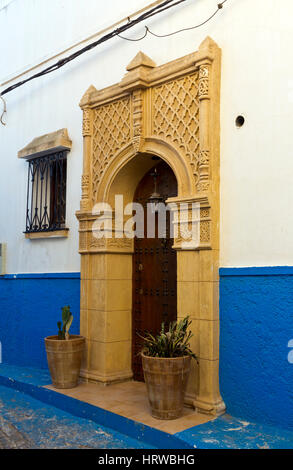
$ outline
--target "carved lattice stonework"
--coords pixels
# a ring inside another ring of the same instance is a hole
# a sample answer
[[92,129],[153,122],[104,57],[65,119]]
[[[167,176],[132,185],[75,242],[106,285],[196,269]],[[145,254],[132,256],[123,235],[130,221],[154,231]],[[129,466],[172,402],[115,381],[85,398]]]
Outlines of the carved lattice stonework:
[[179,79],[171,81],[160,86],[154,88],[153,93],[153,133],[176,145],[185,155],[189,161],[196,180],[198,179],[198,165],[199,141],[199,112],[198,89],[198,72]]
[[201,221],[200,226],[200,242],[203,243],[209,243],[210,241],[210,221]]
[[131,140],[131,123],[130,100],[127,96],[127,98],[96,108],[94,112],[93,131],[93,149],[92,172],[93,196],[93,201],[96,202],[96,192],[102,176],[107,166],[117,151]]
[[[204,204],[213,204],[213,193],[218,170],[217,163],[218,141],[216,136],[218,131],[218,77],[220,53],[212,39],[208,38],[200,45],[200,54],[194,53],[158,67],[145,54],[139,53],[127,67],[127,73],[119,83],[98,91],[91,85],[80,102],[83,114],[84,157],[82,184],[81,213],[83,217],[91,217],[93,205],[97,202],[104,201],[113,196],[111,186],[116,176],[115,172],[123,168],[134,157],[138,154],[141,161],[153,154],[162,158],[172,167],[178,181],[178,196],[201,204],[200,217],[201,221],[200,249],[212,248],[215,237],[211,227],[216,227],[215,222],[211,226],[210,212]],[[112,241],[105,242],[93,240],[89,234],[81,242],[85,250],[124,248],[128,242]],[[135,164],[131,171],[139,172],[139,166],[134,171]],[[128,180],[127,185],[133,184]]]
[[202,218],[206,218],[210,216],[210,212],[209,208],[201,208],[200,211],[200,216],[201,220]]

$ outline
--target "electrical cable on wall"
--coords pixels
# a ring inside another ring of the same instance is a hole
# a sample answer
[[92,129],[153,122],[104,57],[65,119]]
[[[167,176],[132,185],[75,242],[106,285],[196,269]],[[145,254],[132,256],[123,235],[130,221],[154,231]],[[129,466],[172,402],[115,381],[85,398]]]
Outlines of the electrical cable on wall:
[[201,23],[191,27],[178,30],[174,32],[162,35],[152,32],[146,25],[144,34],[141,38],[135,39],[127,38],[120,35],[120,34],[147,19],[170,8],[186,1],[187,0],[177,0],[174,4],[174,0],[165,0],[165,1],[139,16],[139,17],[133,20],[129,19],[127,23],[103,36],[98,40],[90,44],[70,55],[62,59],[48,67],[26,79],[18,82],[3,90],[0,94],[1,99],[4,105],[3,111],[0,120],[1,124],[6,125],[3,121],[3,117],[6,112],[6,104],[3,97],[6,94],[34,79],[45,75],[57,70],[84,53],[92,49],[98,45],[116,36],[124,40],[133,41],[139,41],[144,39],[148,33],[159,38],[167,37],[181,32],[191,30],[199,27],[205,24],[213,18],[223,7],[227,0],[224,0],[217,5],[217,10],[204,21]]
[[178,0],[175,4],[173,0],[166,0],[161,4],[156,6],[150,10],[144,13],[137,18],[128,22],[120,27],[101,37],[101,38],[66,57],[61,59],[55,63],[41,71],[24,80],[18,82],[2,91],[1,94],[2,96],[6,94],[32,80],[50,73],[62,67],[66,64],[73,60],[84,53],[92,49],[98,45],[109,40],[143,21],[159,13],[180,3],[182,3],[187,0]]
[[0,121],[2,125],[6,125],[6,124],[3,120],[4,114],[6,114],[6,103],[3,97],[0,94],[0,97],[3,103],[3,111],[0,118]]
[[189,27],[174,31],[175,32],[164,34],[157,34],[150,30],[148,26],[145,26],[145,31],[144,35],[140,38],[135,39],[127,38],[123,36],[119,35],[117,36],[122,39],[130,41],[139,41],[143,39],[147,36],[148,33],[158,38],[162,38],[171,36],[177,34],[181,32],[192,30],[198,28],[202,26],[208,22],[218,13],[221,8],[222,10],[224,3],[228,0],[223,0],[222,2],[217,5],[217,10],[204,21],[194,26]]

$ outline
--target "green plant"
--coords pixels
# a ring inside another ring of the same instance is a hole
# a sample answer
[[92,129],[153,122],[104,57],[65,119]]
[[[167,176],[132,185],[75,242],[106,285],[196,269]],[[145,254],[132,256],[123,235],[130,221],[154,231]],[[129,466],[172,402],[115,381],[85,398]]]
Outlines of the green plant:
[[[64,306],[62,309],[62,322],[60,321],[57,322],[58,330],[58,339],[63,340],[68,340],[69,338],[69,330],[73,320],[73,316],[71,312],[70,311],[70,306]],[[63,327],[62,325],[63,322]]]
[[164,358],[165,357],[181,357],[187,355],[193,357],[196,361],[197,359],[196,355],[191,351],[189,342],[193,334],[190,330],[188,332],[187,330],[191,323],[188,316],[178,322],[170,322],[168,331],[165,330],[165,323],[163,322],[161,326],[161,331],[157,336],[153,336],[151,333],[147,333],[145,337],[140,336],[144,341],[142,353],[147,356]]

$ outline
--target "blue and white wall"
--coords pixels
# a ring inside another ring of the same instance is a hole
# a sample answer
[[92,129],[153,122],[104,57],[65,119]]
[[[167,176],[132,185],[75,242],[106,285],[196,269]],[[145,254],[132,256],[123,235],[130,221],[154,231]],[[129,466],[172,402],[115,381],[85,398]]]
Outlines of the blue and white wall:
[[[125,68],[140,49],[159,65],[194,51],[208,34],[222,48],[221,129],[220,318],[221,326],[220,349],[220,369],[221,390],[229,412],[245,418],[293,426],[293,364],[288,362],[288,341],[293,338],[292,291],[293,242],[292,191],[293,169],[291,129],[293,109],[293,56],[288,51],[288,45],[292,43],[292,25],[293,5],[291,0],[228,0],[221,11],[203,27],[162,39],[150,35],[140,42],[131,42],[116,38],[87,53],[58,71],[29,83],[6,96],[7,106],[6,126],[0,126],[0,242],[7,242],[7,276],[0,279],[0,338],[3,343],[3,359],[8,362],[45,367],[43,337],[54,332],[63,304],[70,304],[75,316],[73,331],[78,331],[79,280],[78,227],[74,212],[79,209],[82,154],[81,112],[77,104],[90,83],[99,89],[119,81],[125,72]],[[0,45],[0,90],[33,73],[24,72],[37,64],[36,72],[56,61],[56,54],[73,44],[149,4],[151,0],[112,0],[106,2],[71,0],[0,0],[0,30],[4,39]],[[17,159],[17,152],[35,137],[67,127],[73,146],[68,158],[67,211],[68,239],[28,240],[24,239],[27,163]],[[155,32],[164,34],[202,22],[214,12],[218,2],[214,0],[187,0],[179,6],[146,23]],[[124,35],[131,38],[140,37],[145,32],[143,23]],[[235,127],[235,119],[239,114],[246,118],[242,128]]]

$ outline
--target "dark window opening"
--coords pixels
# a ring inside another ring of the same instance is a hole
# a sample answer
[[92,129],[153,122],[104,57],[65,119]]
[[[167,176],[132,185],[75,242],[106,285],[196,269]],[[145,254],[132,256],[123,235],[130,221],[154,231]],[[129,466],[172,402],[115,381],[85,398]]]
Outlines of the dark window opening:
[[25,233],[40,232],[59,230],[65,228],[66,204],[66,172],[67,166],[66,151],[62,151],[28,160],[29,165],[28,170],[27,202],[26,219],[26,228]]

